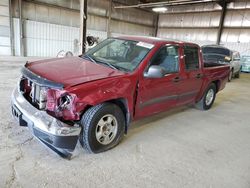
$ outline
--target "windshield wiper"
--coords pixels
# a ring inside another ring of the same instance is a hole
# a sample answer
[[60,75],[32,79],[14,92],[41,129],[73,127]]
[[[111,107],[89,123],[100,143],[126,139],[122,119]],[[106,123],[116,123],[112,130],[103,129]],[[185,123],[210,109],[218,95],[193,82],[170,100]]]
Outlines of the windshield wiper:
[[88,59],[96,64],[98,63],[91,57],[87,54],[86,54],[82,57],[87,57]]
[[85,57],[89,59],[91,61],[97,64],[102,63],[100,64],[104,64],[112,68],[112,69],[119,70],[120,70],[120,66],[119,68],[115,66],[110,63],[102,61],[97,60],[97,61],[93,58],[87,54],[86,54],[82,57],[84,58]]
[[107,65],[112,68],[116,70],[120,70],[118,68],[110,63],[101,61],[99,61],[97,62],[103,64]]

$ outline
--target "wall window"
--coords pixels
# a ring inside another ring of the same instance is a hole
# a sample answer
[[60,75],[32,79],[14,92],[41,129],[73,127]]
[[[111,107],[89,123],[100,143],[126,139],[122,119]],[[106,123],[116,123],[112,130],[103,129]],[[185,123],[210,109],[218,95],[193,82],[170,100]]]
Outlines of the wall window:
[[199,51],[197,47],[187,46],[185,46],[184,49],[185,65],[185,69],[188,70],[195,70],[199,69]]
[[158,65],[164,68],[166,72],[166,74],[171,73],[179,72],[179,59],[178,50],[178,46],[174,46],[173,45],[169,46],[166,46],[161,48],[155,55],[151,61],[151,65]]

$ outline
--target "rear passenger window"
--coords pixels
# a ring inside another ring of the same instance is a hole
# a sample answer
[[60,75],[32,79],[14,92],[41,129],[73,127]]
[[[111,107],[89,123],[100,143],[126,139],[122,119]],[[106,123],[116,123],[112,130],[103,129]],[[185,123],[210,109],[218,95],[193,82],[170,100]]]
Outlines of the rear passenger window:
[[185,65],[185,69],[188,70],[195,70],[199,69],[199,54],[198,50],[199,51],[197,47],[185,46],[184,49]]

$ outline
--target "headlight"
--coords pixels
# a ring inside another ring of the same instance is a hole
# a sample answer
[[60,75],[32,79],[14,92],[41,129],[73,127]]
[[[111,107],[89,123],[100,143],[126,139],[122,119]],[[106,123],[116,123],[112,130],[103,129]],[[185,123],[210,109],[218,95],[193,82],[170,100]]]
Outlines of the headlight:
[[55,117],[60,117],[64,119],[65,120],[74,120],[79,119],[80,115],[81,114],[77,113],[77,107],[83,107],[84,104],[80,103],[80,105],[77,105],[78,100],[76,95],[72,93],[68,93],[68,92],[64,90],[48,89],[47,93],[47,97],[46,110],[50,111]]
[[59,99],[59,103],[56,111],[60,111],[65,109],[69,109],[71,104],[72,104],[72,96],[68,94],[66,94]]

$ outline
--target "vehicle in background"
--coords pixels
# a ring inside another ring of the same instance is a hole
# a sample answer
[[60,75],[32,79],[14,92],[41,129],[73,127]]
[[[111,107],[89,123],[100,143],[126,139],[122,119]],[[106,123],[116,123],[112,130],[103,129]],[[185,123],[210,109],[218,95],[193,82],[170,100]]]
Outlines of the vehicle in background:
[[242,56],[241,61],[241,71],[244,72],[250,72],[250,56]]
[[28,126],[35,137],[64,156],[68,157],[75,147],[79,138],[81,145],[90,152],[97,153],[105,151],[117,145],[128,130],[130,122],[157,113],[182,105],[193,104],[199,109],[204,110],[210,109],[218,92],[224,88],[227,82],[230,66],[221,64],[216,66],[204,65],[200,48],[197,44],[173,41],[149,37],[127,36],[107,39],[96,46],[80,57],[58,58],[27,63],[22,69],[22,77],[12,95],[12,113],[21,126]]
[[240,53],[237,51],[232,51],[232,55],[230,63],[232,68],[233,68],[234,72],[233,70],[233,75],[235,78],[239,78],[240,77],[241,67],[241,60]]
[[234,76],[234,78],[239,78],[240,76],[241,66],[240,57],[240,53],[236,51],[231,51],[230,49],[217,45],[204,45],[206,46],[202,46],[202,54],[203,52],[204,63],[216,62],[222,64],[226,64],[230,65],[230,72],[228,80],[230,82]]

